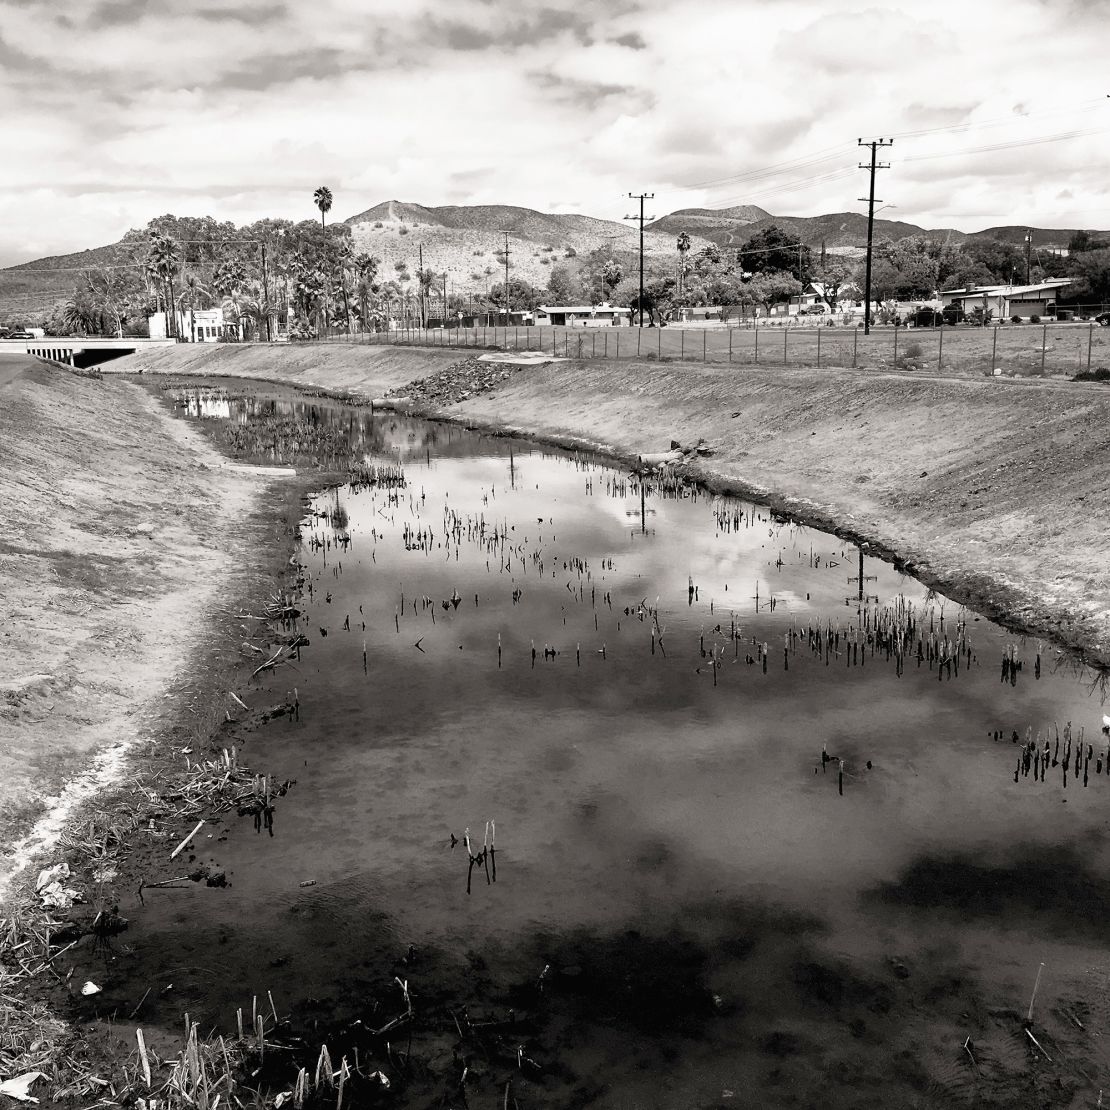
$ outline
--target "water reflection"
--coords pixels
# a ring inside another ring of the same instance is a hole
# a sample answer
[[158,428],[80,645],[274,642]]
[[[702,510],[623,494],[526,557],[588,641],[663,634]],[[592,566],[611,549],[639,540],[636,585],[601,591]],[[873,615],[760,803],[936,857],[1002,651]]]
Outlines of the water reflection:
[[[547,1077],[527,1089],[531,1104],[636,1105],[716,1105],[723,1089],[748,1091],[749,1105],[815,1100],[822,1105],[910,1105],[930,1083],[946,1098],[970,1082],[944,1063],[974,1030],[1006,1104],[1029,1062],[989,1007],[1018,1007],[1034,955],[1054,969],[1043,990],[1045,1020],[1107,954],[1097,926],[1110,885],[1106,854],[1078,847],[1103,843],[1110,766],[1096,675],[1045,645],[1010,634],[830,535],[774,520],[758,506],[604,468],[596,461],[320,401],[182,394],[196,416],[219,412],[228,425],[272,435],[282,422],[328,430],[382,480],[359,480],[319,498],[303,532],[306,573],[299,716],[252,739],[245,756],[299,785],[282,803],[282,835],[274,840],[232,827],[219,861],[236,880],[221,900],[194,904],[193,912],[252,956],[206,996],[206,1005],[225,1014],[260,985],[258,960],[278,960],[264,982],[295,1009],[323,997],[329,1019],[362,1017],[350,969],[382,946],[442,952],[436,974],[482,962],[482,976],[456,985],[470,1000],[501,1007],[520,987],[548,1037],[525,1053]],[[150,950],[179,936],[175,921],[152,910],[146,918]],[[372,944],[353,922],[388,914]],[[483,882],[495,825],[497,882]],[[583,1095],[586,1076],[600,1077],[602,1091]],[[1078,1048],[1094,1077],[1104,1063]]]

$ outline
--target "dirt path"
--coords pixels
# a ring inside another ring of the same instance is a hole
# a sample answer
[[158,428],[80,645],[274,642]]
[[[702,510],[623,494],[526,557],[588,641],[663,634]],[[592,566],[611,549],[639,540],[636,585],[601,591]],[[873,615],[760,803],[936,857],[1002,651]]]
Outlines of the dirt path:
[[6,523],[0,542],[0,607],[3,629],[0,678],[0,892],[27,855],[62,826],[73,803],[119,772],[123,751],[150,738],[169,713],[189,714],[188,698],[169,694],[190,684],[189,670],[203,644],[213,608],[255,571],[258,536],[250,517],[272,480],[223,468],[222,459],[201,437],[133,384],[82,377],[25,357],[21,374],[0,389],[0,516]]
[[[920,577],[985,611],[1110,660],[1109,482],[1103,462],[1110,450],[1110,388],[1060,380],[965,380],[852,370],[772,369],[571,360],[527,369],[491,393],[443,406],[436,413],[469,423],[493,425],[559,441],[595,445],[626,456],[666,449],[672,439],[691,446],[703,438],[713,453],[698,462],[698,472],[712,483],[765,498],[779,508],[861,537],[904,560]],[[119,368],[237,374],[298,382],[375,397],[412,379],[439,372],[472,351],[340,346],[167,349],[120,361]]]

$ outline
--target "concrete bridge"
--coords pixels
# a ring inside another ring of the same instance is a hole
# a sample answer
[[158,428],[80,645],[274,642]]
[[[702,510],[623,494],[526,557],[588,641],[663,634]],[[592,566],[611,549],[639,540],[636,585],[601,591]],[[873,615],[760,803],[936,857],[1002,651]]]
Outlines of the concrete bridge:
[[81,368],[88,367],[144,349],[175,346],[177,340],[167,339],[97,337],[48,337],[41,339],[0,339],[0,355],[8,353],[23,353]]

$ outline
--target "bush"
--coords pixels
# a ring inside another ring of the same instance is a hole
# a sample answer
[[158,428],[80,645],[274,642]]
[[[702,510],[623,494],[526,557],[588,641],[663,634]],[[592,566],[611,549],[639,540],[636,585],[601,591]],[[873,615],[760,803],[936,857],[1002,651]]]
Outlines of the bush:
[[1022,317],[1018,315],[1014,315],[1010,317],[1011,323],[1016,324],[1020,324],[1022,321]]
[[1041,321],[1041,317],[1035,314],[1030,317],[1030,324],[1039,324]]
[[922,357],[923,351],[920,343],[912,342],[906,345],[904,353],[906,359],[918,359]]
[[403,224],[399,227],[399,235],[403,236],[408,235],[409,231],[408,227]]
[[384,226],[382,221],[378,220],[373,223],[373,228],[379,229]]
[[564,257],[568,259],[573,258],[577,256],[577,251],[572,247],[569,246],[565,248]]
[[1085,370],[1077,373],[1072,379],[1074,381],[1110,381],[1110,370],[1105,367],[1099,367],[1089,371]]

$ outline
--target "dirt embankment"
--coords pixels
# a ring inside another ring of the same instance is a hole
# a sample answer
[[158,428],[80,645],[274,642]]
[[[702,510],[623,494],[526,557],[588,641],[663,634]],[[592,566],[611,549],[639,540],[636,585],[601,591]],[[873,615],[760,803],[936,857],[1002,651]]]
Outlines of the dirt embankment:
[[[863,539],[896,556],[926,581],[1012,624],[1085,649],[1092,658],[1110,662],[1109,477],[1103,461],[1110,447],[1110,391],[1105,386],[1066,382],[965,380],[835,369],[771,369],[570,360],[531,367],[499,384],[493,392],[430,410],[433,414],[563,442],[599,446],[626,457],[705,439],[714,453],[698,463],[698,473],[713,485],[762,497],[777,508]],[[474,353],[451,350],[341,346],[165,349],[121,360],[118,369],[225,374],[270,378],[378,397],[412,379],[428,377]]]
[[232,470],[201,436],[132,384],[78,376],[28,358],[20,372],[0,388],[0,520],[0,611],[4,628],[0,656],[0,893],[14,870],[45,836],[62,828],[70,804],[121,772],[123,751],[148,740],[172,720],[209,715],[189,698],[197,663],[214,654],[206,645],[216,607],[260,587],[267,559],[287,555],[285,537],[259,512],[276,480]]

